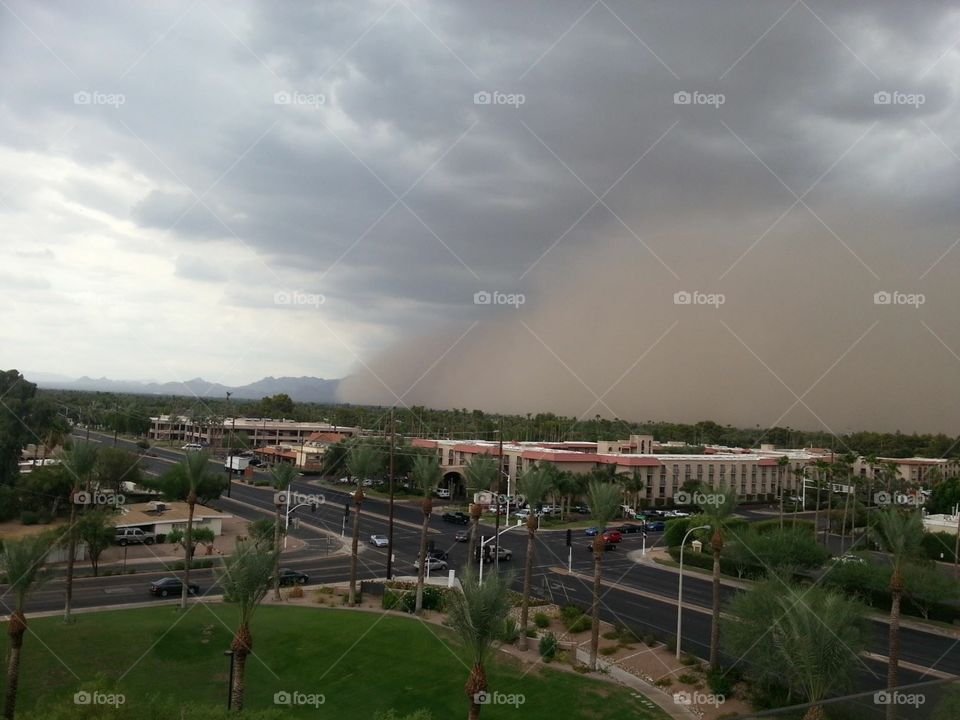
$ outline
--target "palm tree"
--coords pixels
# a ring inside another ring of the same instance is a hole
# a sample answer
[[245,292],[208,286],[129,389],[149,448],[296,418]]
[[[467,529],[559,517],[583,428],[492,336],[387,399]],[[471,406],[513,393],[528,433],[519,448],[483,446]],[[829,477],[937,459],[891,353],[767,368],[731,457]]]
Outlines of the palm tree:
[[[486,491],[492,488],[500,468],[498,461],[487,455],[477,455],[471,461],[466,469],[467,486],[477,491]],[[477,503],[472,503],[470,507],[471,525],[470,538],[468,546],[468,558],[473,559],[476,552],[479,532],[479,523],[483,508]]]
[[239,712],[243,709],[245,690],[245,666],[248,655],[252,652],[252,639],[250,625],[253,614],[273,583],[276,567],[279,561],[279,547],[262,547],[250,541],[237,540],[234,554],[225,563],[219,579],[225,598],[237,605],[238,611],[237,627],[231,645],[233,655],[231,709]]
[[539,522],[537,513],[550,486],[549,478],[539,466],[533,466],[518,480],[519,492],[524,495],[530,511],[526,521],[528,538],[525,562],[524,578],[520,622],[519,649],[526,650],[528,646],[527,627],[532,577],[533,561],[535,549],[535,535]]
[[588,486],[588,496],[592,516],[599,530],[593,541],[594,569],[593,597],[591,610],[592,624],[591,633],[590,670],[596,670],[599,641],[599,618],[602,572],[602,561],[606,543],[603,538],[603,531],[607,523],[616,517],[620,511],[621,497],[619,486],[611,483],[595,480]]
[[277,554],[277,560],[274,577],[274,600],[281,600],[280,587],[279,564],[280,542],[283,524],[281,522],[281,514],[283,510],[284,496],[298,475],[296,468],[292,465],[287,463],[280,463],[271,467],[271,482],[275,491],[274,500],[275,507],[274,534],[273,544]]
[[715,490],[704,487],[700,492],[705,496],[706,502],[701,505],[702,524],[708,524],[712,530],[711,545],[713,561],[712,625],[711,629],[710,662],[711,670],[715,671],[719,670],[720,610],[720,569],[720,559],[725,540],[725,532],[728,528],[737,502],[736,493],[732,487],[720,487]]
[[645,487],[645,482],[638,470],[635,469],[633,473],[629,475],[621,475],[619,479],[622,483],[624,491],[627,495],[629,506],[639,511],[639,501],[640,495]]
[[193,534],[195,508],[201,497],[210,498],[219,496],[225,485],[224,479],[218,474],[210,473],[209,455],[205,452],[188,453],[180,463],[171,468],[158,482],[154,483],[168,499],[185,502],[188,507],[188,516],[184,539],[184,552],[185,556],[184,571],[180,604],[181,609],[185,609],[189,591],[194,539]]
[[68,555],[67,560],[64,617],[65,624],[71,622],[71,614],[73,581],[77,539],[76,529],[78,505],[76,494],[82,490],[89,491],[91,477],[97,461],[97,449],[92,443],[85,443],[76,442],[63,452],[60,462],[70,476],[71,489],[69,522],[67,530]]
[[364,500],[363,481],[373,476],[379,472],[382,459],[379,452],[372,445],[359,445],[350,450],[347,461],[348,472],[357,480],[357,488],[354,494],[354,511],[348,604],[352,606],[356,604],[356,586],[361,507]]
[[13,596],[13,607],[8,624],[9,652],[3,717],[7,720],[13,720],[19,681],[21,652],[27,627],[27,621],[24,611],[26,603],[32,591],[40,580],[43,564],[52,545],[52,537],[45,534],[5,540],[0,561],[0,568],[6,576],[9,586],[8,593]]
[[[898,683],[898,669],[900,650],[900,624],[901,602],[905,587],[903,569],[906,564],[921,557],[924,528],[920,514],[916,511],[902,512],[894,505],[877,515],[873,529],[875,542],[885,552],[891,555],[892,572],[889,587],[891,595],[891,608],[889,624],[888,679],[888,690],[895,690]],[[891,703],[887,708],[887,719],[892,720],[895,716],[895,705]]]
[[789,465],[789,458],[786,456],[781,456],[777,461],[778,495],[779,493],[779,529],[783,531],[784,519],[784,495],[783,480],[786,470]]
[[411,472],[413,483],[423,491],[423,499],[421,503],[423,518],[421,531],[415,606],[415,614],[422,612],[424,578],[427,562],[426,552],[429,523],[433,508],[432,493],[442,479],[443,475],[436,457],[419,455],[414,460]]
[[470,701],[468,720],[478,720],[482,706],[481,696],[487,689],[486,662],[494,644],[499,638],[511,607],[509,596],[510,578],[493,573],[482,585],[477,580],[471,565],[464,575],[461,585],[462,592],[452,594],[449,600],[448,623],[463,642],[472,665],[464,691]]

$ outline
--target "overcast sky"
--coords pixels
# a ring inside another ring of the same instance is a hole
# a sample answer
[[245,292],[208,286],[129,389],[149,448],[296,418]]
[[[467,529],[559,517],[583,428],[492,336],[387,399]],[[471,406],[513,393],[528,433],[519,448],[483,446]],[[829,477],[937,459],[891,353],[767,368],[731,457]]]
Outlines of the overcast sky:
[[0,302],[0,366],[53,373],[167,381],[196,377],[239,385],[267,375],[353,376],[342,388],[346,400],[625,417],[849,429],[960,430],[959,247],[960,125],[957,121],[960,14],[954,3],[854,2],[405,1],[296,3],[246,2],[83,3],[4,0],[0,5]]

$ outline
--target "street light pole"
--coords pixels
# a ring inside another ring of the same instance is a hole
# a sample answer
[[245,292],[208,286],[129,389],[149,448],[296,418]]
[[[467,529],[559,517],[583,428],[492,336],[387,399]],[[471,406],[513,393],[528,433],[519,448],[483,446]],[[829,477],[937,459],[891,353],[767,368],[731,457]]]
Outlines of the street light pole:
[[386,571],[386,576],[388,580],[392,579],[393,559],[394,508],[395,496],[394,463],[395,437],[395,431],[394,408],[391,408],[390,425],[389,465],[389,509],[388,532],[388,549]]
[[227,650],[223,652],[225,656],[229,656],[230,660],[229,680],[228,689],[227,707],[228,711],[232,710],[232,696],[234,684],[234,654],[233,650]]
[[709,529],[711,525],[704,525],[689,529],[683,538],[680,548],[680,559],[678,591],[677,621],[676,657],[679,661],[681,654],[681,630],[682,616],[683,562],[683,553],[687,538],[693,531]]
[[[231,498],[232,481],[233,465],[232,461],[233,457],[232,453],[233,451],[233,428],[235,428],[235,419],[232,418],[233,423],[228,451],[227,476],[227,497]],[[226,391],[227,408],[232,417],[232,413],[230,409],[230,398],[233,392],[229,391]]]

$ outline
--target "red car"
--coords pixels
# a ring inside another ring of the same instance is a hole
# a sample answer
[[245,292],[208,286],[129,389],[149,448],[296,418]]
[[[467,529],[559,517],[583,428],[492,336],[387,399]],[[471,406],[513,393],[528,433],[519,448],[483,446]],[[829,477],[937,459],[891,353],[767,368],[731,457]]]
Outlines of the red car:
[[620,531],[615,529],[609,529],[604,531],[602,537],[605,542],[609,544],[614,544],[622,542],[622,535]]

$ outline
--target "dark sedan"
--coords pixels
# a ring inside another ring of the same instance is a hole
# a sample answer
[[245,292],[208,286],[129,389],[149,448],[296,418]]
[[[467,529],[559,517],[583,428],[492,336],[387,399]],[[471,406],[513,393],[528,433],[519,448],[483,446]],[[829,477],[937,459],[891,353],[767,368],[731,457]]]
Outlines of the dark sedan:
[[309,576],[306,574],[290,568],[280,568],[279,573],[279,581],[281,586],[300,585],[306,584],[309,580]]
[[[166,577],[150,583],[150,590],[151,594],[161,597],[176,596],[181,596],[183,587],[182,581],[176,577]],[[191,582],[188,589],[188,594],[193,595],[199,594],[199,586]]]
[[443,514],[442,518],[444,521],[456,524],[467,525],[470,521],[470,517],[462,512],[449,512]]

